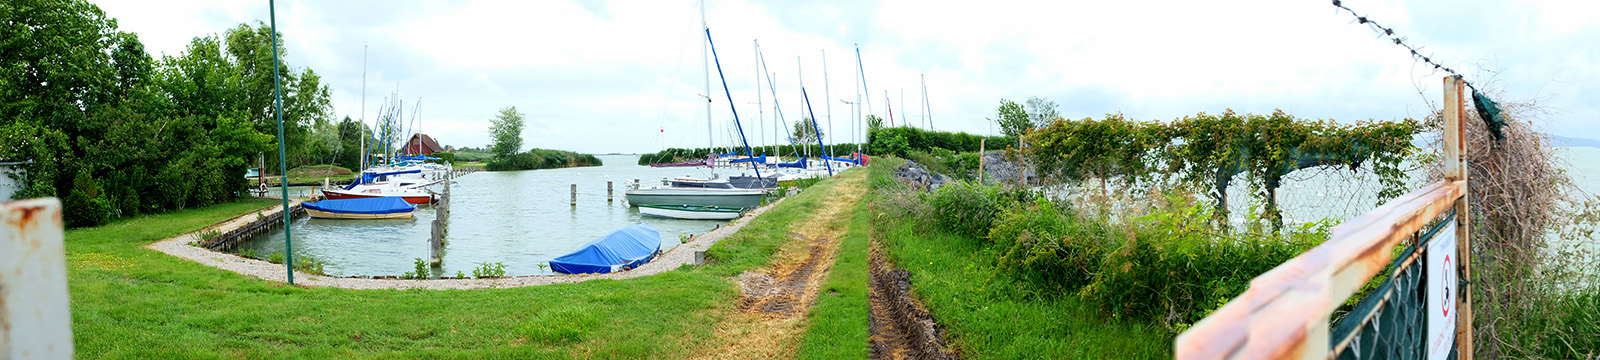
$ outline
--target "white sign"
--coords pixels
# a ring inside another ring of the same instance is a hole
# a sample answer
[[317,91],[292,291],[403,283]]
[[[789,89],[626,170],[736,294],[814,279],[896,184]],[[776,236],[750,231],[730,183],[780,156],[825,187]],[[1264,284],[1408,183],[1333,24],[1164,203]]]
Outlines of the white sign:
[[1458,283],[1457,271],[1458,265],[1456,224],[1452,219],[1449,224],[1438,233],[1426,247],[1426,259],[1427,295],[1426,299],[1428,359],[1446,359],[1454,346],[1457,319],[1456,298]]

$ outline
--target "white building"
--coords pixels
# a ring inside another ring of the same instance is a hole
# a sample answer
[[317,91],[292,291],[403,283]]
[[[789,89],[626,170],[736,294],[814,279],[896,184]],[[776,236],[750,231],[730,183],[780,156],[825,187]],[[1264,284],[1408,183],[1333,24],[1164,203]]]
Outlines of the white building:
[[12,195],[21,190],[25,187],[26,171],[26,167],[32,162],[12,162],[0,161],[0,202],[9,201],[12,199]]

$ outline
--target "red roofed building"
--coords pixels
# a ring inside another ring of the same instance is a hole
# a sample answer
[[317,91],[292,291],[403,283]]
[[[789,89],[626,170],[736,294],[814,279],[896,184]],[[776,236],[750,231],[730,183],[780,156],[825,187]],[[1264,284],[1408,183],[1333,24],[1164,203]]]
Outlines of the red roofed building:
[[429,135],[417,133],[413,135],[407,142],[402,152],[405,156],[409,156],[428,155],[445,150],[433,139]]

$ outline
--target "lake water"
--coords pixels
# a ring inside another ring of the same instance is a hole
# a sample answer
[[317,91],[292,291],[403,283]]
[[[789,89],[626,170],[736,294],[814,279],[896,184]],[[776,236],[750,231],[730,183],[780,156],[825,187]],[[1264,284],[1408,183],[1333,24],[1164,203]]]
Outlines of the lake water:
[[[682,176],[707,177],[712,173],[706,168],[653,168],[637,165],[638,155],[599,156],[606,166],[505,172],[478,172],[458,178],[452,192],[449,232],[441,274],[453,277],[458,271],[470,275],[480,262],[502,262],[508,276],[550,274],[538,266],[613,230],[635,223],[646,222],[661,232],[663,251],[679,244],[680,234],[702,234],[725,221],[683,220],[643,217],[625,202],[623,179],[643,179],[645,183],[665,177]],[[311,256],[327,263],[324,271],[333,276],[373,275],[398,275],[413,270],[415,258],[429,258],[430,223],[436,218],[434,208],[423,206],[408,220],[340,220],[299,218],[292,222],[294,254]],[[238,251],[251,249],[262,255],[283,251],[283,231],[278,229],[242,243]],[[614,202],[606,202],[606,183],[614,181]],[[578,184],[577,206],[570,206],[571,184]]]

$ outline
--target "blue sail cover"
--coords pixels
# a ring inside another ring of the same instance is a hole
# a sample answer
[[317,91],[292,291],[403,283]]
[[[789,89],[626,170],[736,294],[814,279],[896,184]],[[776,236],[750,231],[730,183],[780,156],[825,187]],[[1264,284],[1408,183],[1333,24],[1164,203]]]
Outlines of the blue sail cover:
[[754,158],[749,158],[730,160],[729,163],[741,163],[755,161],[759,163],[766,163],[766,156],[762,155]]
[[659,252],[661,240],[659,232],[648,224],[641,223],[621,228],[588,243],[577,250],[549,261],[550,266],[554,271],[569,274],[609,273],[625,267],[636,267],[651,260]]
[[806,169],[806,157],[802,156],[797,161],[789,163],[778,163],[774,165],[778,167]]
[[374,197],[370,198],[332,200],[324,200],[316,202],[302,203],[304,208],[334,213],[353,214],[384,214],[412,212],[417,208],[400,197]]

